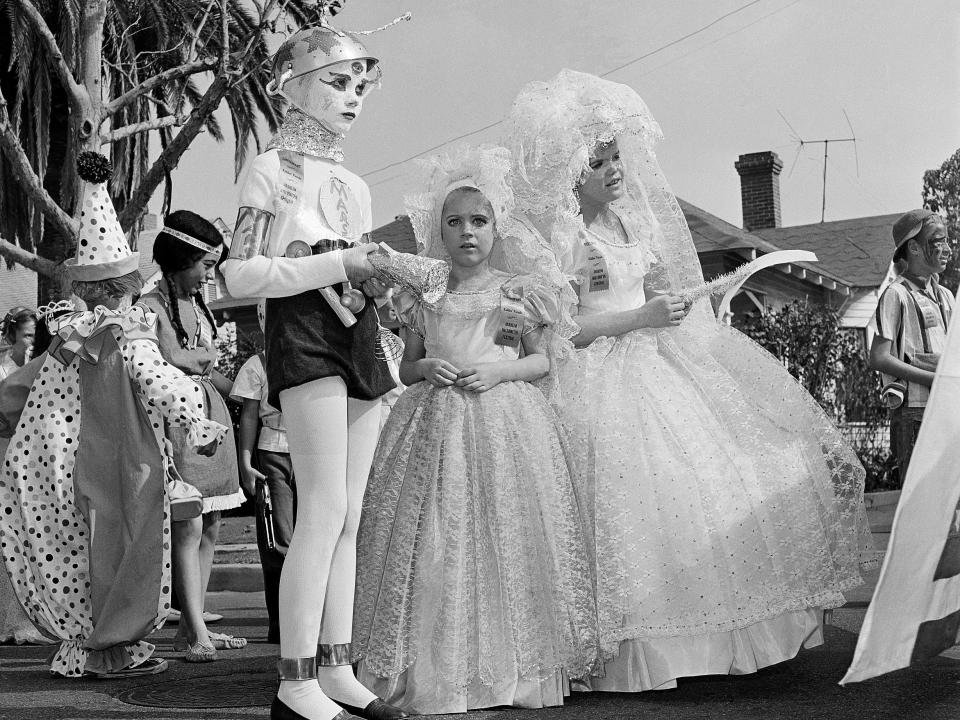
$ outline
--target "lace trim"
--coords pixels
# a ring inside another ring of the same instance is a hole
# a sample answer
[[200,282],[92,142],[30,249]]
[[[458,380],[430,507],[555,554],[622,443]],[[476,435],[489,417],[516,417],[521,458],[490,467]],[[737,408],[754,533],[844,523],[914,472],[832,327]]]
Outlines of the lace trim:
[[[603,229],[615,234],[619,235],[618,228],[626,238],[626,242],[613,241],[602,233],[591,227],[584,226],[587,233],[607,246],[615,248],[629,248],[638,246],[642,239],[637,235],[633,235],[628,231],[624,222],[612,209],[608,209],[609,211],[601,215],[598,229]],[[616,227],[609,218],[611,214],[617,221]]]
[[202,513],[232,509],[241,506],[245,499],[245,495],[241,489],[230,495],[223,495],[203,498],[202,505]]
[[282,149],[342,163],[344,159],[342,146],[343,136],[329,131],[320,122],[299,110],[291,107],[277,133],[268,144],[267,149]]
[[441,315],[463,319],[470,319],[483,316],[500,306],[501,295],[505,292],[509,294],[511,290],[521,290],[524,286],[517,276],[509,278],[493,287],[467,291],[448,290],[444,296],[435,304],[424,303],[424,306]]
[[790,612],[819,608],[832,609],[842,606],[846,601],[841,592],[863,585],[862,577],[848,579],[838,584],[834,589],[826,590],[804,597],[788,599],[770,605],[763,610],[747,615],[720,621],[707,617],[695,623],[658,625],[634,624],[615,629],[601,627],[601,642],[604,646],[626,640],[698,635],[735,631],[763,621],[768,620]]

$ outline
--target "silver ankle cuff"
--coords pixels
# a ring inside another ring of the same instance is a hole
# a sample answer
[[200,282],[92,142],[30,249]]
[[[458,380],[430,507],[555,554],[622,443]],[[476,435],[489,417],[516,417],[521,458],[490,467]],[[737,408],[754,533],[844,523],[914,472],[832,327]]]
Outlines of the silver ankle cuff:
[[349,665],[351,664],[351,643],[333,644],[321,644],[318,644],[318,650],[316,659],[317,665],[323,667]]
[[279,680],[308,680],[317,678],[317,663],[315,657],[299,657],[297,658],[280,658],[277,663],[277,671]]

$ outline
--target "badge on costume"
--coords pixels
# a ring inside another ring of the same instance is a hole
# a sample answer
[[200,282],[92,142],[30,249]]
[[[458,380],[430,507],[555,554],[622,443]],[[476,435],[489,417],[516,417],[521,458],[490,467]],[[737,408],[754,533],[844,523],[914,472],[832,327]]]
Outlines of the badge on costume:
[[588,283],[589,292],[599,292],[609,290],[610,285],[609,276],[609,271],[606,259],[595,245],[587,239],[584,239],[584,246],[587,252],[588,261],[590,268],[589,282]]
[[523,289],[513,290],[503,289],[501,293],[499,317],[499,323],[494,342],[498,345],[515,348],[519,347],[524,327]]
[[280,151],[279,155],[280,161],[280,186],[277,204],[288,208],[298,206],[304,182],[304,164],[302,155],[288,151]]
[[350,186],[342,179],[334,175],[321,184],[318,204],[326,222],[332,230],[345,239],[358,239],[362,233],[361,219],[362,215],[362,209]]
[[939,308],[924,294],[915,292],[914,297],[921,312],[922,317],[923,329],[928,329],[940,326],[942,320]]

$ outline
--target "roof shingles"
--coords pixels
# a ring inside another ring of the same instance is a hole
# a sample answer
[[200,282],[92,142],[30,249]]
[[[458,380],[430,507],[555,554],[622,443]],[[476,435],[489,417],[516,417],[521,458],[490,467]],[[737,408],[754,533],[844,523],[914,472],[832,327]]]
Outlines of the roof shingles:
[[901,213],[896,213],[805,225],[758,230],[753,233],[783,249],[798,249],[811,250],[818,255],[820,261],[818,265],[838,276],[853,287],[879,287],[883,282],[889,268],[894,248],[890,229]]

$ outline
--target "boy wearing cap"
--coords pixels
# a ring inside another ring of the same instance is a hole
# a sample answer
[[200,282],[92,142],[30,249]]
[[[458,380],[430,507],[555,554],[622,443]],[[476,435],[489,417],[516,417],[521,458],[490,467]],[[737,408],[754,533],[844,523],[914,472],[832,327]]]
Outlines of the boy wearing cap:
[[884,399],[891,408],[891,436],[902,479],[906,472],[919,430],[938,362],[943,349],[953,306],[953,294],[938,284],[938,276],[945,270],[951,254],[945,227],[940,216],[929,210],[919,209],[906,212],[894,224],[892,232],[896,248],[892,259],[899,274],[881,295],[875,315],[876,333],[870,349],[870,366],[882,374]]

